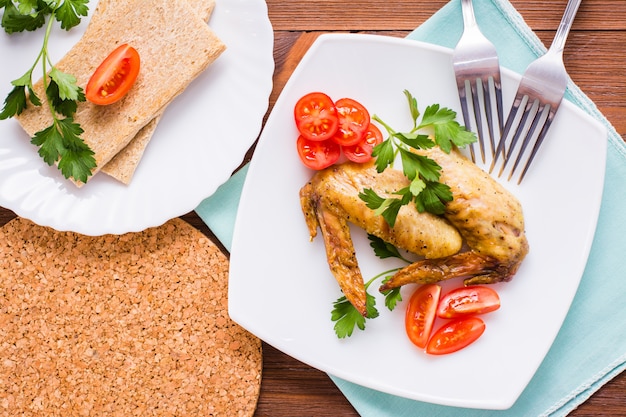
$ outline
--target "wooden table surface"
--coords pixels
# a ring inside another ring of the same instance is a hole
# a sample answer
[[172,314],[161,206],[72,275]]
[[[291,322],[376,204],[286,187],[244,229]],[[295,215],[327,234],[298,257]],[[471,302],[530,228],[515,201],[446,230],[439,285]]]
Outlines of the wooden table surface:
[[[270,98],[270,109],[301,57],[319,34],[327,32],[356,32],[381,34],[402,38],[448,2],[444,0],[322,0],[315,2],[308,0],[266,0],[275,35],[274,57],[276,65],[273,91]],[[626,5],[624,0],[585,0],[581,5],[565,49],[565,63],[571,77],[593,101],[626,141]],[[356,412],[326,374],[301,363],[264,343],[263,379],[256,417],[329,416],[338,417],[358,416]],[[531,0],[510,0],[546,45],[550,45],[567,0],[556,0],[541,2]],[[575,416],[626,416],[626,374],[621,374],[608,383],[570,415]],[[193,212],[182,217],[211,237],[212,233]],[[0,226],[14,218],[15,213],[0,207]]]

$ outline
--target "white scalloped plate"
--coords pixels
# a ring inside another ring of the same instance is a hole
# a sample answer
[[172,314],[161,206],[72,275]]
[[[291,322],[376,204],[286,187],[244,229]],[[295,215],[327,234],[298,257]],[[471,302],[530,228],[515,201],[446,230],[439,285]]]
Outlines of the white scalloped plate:
[[[268,105],[274,67],[273,54],[273,30],[269,20],[265,0],[218,0],[209,24],[229,48],[168,107],[130,185],[126,186],[102,174],[97,175],[85,186],[79,189],[62,177],[56,168],[49,167],[37,156],[37,150],[15,120],[0,121],[0,205],[39,224],[52,227],[58,230],[79,232],[87,235],[118,234],[135,231],[158,225],[192,210],[229,178],[257,137]],[[8,35],[2,31],[0,35],[0,55],[12,63],[0,65],[0,96],[3,100],[11,89],[10,81],[19,77],[32,63],[41,45],[43,34],[39,32]],[[55,29],[50,44],[52,56],[59,60],[80,37],[88,23],[86,19],[69,33]],[[89,10],[94,11],[97,2],[91,1]]]
[[[282,351],[332,375],[380,391],[422,401],[454,406],[489,409],[507,409],[516,401],[547,353],[566,315],[581,278],[594,235],[603,186],[606,152],[606,128],[569,102],[564,102],[542,149],[522,185],[501,182],[522,201],[531,250],[512,282],[495,285],[503,301],[501,309],[484,317],[488,329],[476,343],[456,353],[438,357],[428,355],[413,346],[404,333],[404,302],[390,313],[379,296],[377,303],[381,317],[368,321],[366,330],[341,341],[335,336],[330,316],[333,302],[342,295],[329,270],[321,236],[310,242],[297,194],[313,173],[302,166],[295,152],[296,131],[293,121],[293,107],[300,96],[313,90],[324,91],[334,98],[354,97],[394,128],[412,127],[403,91],[407,89],[415,95],[422,111],[427,105],[437,103],[460,112],[450,50],[410,40],[362,35],[329,35],[320,37],[304,57],[276,103],[258,143],[243,190],[235,228],[231,256],[229,306],[231,317],[251,332]],[[375,257],[362,230],[352,227],[357,256],[366,280],[396,264],[391,260],[382,261]],[[510,105],[520,77],[509,71],[503,71],[504,105]],[[409,287],[403,291],[405,301],[413,288]],[[367,57],[356,70],[353,63]],[[337,65],[338,58],[352,65]],[[461,285],[458,281],[444,286]]]

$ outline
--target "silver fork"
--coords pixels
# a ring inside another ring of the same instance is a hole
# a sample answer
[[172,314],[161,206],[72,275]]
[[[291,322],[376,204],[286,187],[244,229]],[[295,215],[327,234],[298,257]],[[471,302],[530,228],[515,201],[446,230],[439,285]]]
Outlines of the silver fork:
[[[481,32],[476,21],[472,4],[472,0],[461,0],[464,25],[464,31],[453,53],[453,64],[465,126],[469,131],[473,130],[472,126],[476,127],[482,161],[485,162],[485,156],[484,121],[482,115],[484,110],[491,149],[491,156],[494,157],[496,135],[501,136],[503,121],[501,83],[499,62],[495,47]],[[472,161],[476,161],[473,145],[470,149]],[[497,134],[494,130],[494,112],[496,113],[497,123]],[[473,109],[474,117],[470,117],[470,105]]]
[[[503,162],[498,175],[501,176],[508,162],[512,159],[519,139],[525,130],[525,135],[518,152],[508,178],[510,180],[521,161],[529,144],[534,138],[534,144],[518,180],[518,185],[522,181],[528,170],[552,123],[564,95],[569,78],[563,62],[563,52],[565,43],[579,6],[582,0],[569,0],[552,44],[546,53],[529,65],[522,78],[493,160],[490,169],[492,171],[500,155],[503,155]],[[511,136],[511,140],[507,141],[516,120],[517,113],[520,108],[524,110]],[[536,133],[538,126],[540,130]]]

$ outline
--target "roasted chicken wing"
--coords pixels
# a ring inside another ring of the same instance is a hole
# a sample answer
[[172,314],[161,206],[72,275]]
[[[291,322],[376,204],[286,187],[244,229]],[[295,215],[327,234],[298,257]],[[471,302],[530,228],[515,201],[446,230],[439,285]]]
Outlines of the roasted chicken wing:
[[457,152],[445,153],[438,148],[433,148],[422,153],[435,160],[442,168],[440,181],[450,186],[454,199],[447,204],[444,216],[457,228],[467,245],[468,251],[437,259],[429,259],[416,262],[399,271],[380,288],[383,290],[398,287],[408,283],[426,283],[461,277],[466,285],[492,283],[511,280],[528,252],[529,248],[525,233],[522,208],[518,200],[508,191],[477,166]]
[[300,191],[300,201],[312,240],[317,234],[317,228],[321,230],[325,245],[328,263],[345,296],[362,314],[366,316],[366,294],[363,280],[356,257],[350,233],[348,222],[354,223],[368,232],[398,247],[427,258],[439,258],[446,257],[458,252],[462,245],[462,239],[459,233],[446,219],[427,213],[419,213],[413,205],[402,207],[398,214],[394,228],[389,227],[383,218],[367,207],[358,195],[366,188],[371,188],[379,195],[386,196],[408,185],[408,181],[401,171],[390,169],[378,174],[373,163],[365,164],[343,163],[318,172],[311,179]]

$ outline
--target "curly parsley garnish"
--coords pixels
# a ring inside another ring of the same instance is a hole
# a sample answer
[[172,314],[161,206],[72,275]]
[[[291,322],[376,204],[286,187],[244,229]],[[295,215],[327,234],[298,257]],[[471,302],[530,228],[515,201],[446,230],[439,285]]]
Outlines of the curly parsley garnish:
[[58,167],[66,178],[73,178],[82,182],[86,182],[96,164],[93,152],[80,137],[84,130],[73,119],[78,103],[85,101],[83,89],[76,84],[76,78],[59,70],[53,64],[48,51],[48,44],[53,21],[59,22],[62,29],[68,30],[78,25],[81,21],[81,17],[88,14],[87,0],[0,0],[0,9],[4,11],[0,24],[7,33],[33,31],[45,25],[46,16],[49,16],[41,49],[32,66],[19,78],[12,82],[13,88],[4,101],[4,106],[0,114],[0,120],[20,115],[30,102],[33,106],[41,106],[43,101],[34,93],[33,82],[33,71],[41,62],[42,73],[47,74],[43,79],[45,94],[45,102],[52,116],[52,125],[36,133],[31,139],[31,143],[39,147],[38,153],[49,166],[58,163]]
[[[414,150],[428,149],[437,145],[448,154],[454,146],[462,147],[476,141],[475,134],[468,131],[455,120],[456,112],[447,108],[443,108],[436,104],[427,107],[421,116],[416,100],[407,89],[404,93],[408,101],[410,111],[413,121],[413,128],[408,132],[397,132],[375,115],[371,118],[383,125],[389,135],[387,139],[375,147],[372,154],[375,158],[378,173],[393,165],[399,153],[404,174],[410,181],[410,185],[396,192],[397,197],[383,198],[370,189],[365,189],[359,196],[368,206],[382,216],[391,227],[393,227],[399,210],[402,206],[413,202],[419,212],[429,212],[435,214],[443,214],[446,202],[452,201],[452,195],[448,186],[439,182],[441,168],[434,160],[414,152]],[[429,129],[431,135],[423,133]]]

